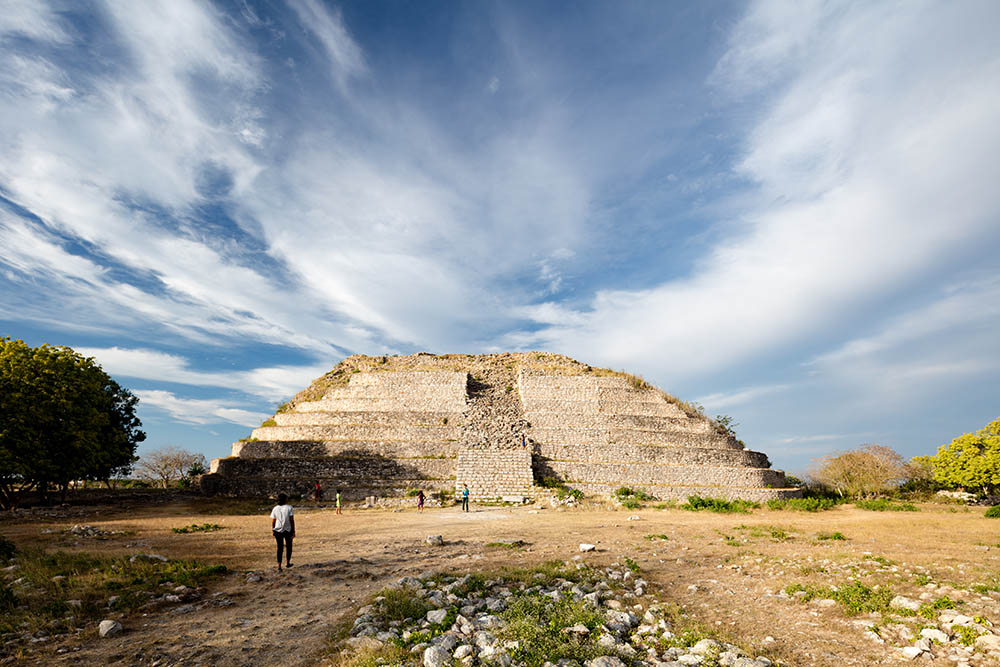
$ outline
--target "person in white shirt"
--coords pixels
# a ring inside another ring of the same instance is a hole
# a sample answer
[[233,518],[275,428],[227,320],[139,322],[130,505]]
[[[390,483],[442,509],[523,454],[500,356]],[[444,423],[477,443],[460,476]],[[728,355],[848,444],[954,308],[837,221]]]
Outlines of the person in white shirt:
[[285,551],[286,567],[292,567],[291,559],[292,553],[292,542],[295,535],[295,528],[293,508],[287,502],[287,494],[279,493],[277,499],[278,504],[272,510],[270,515],[273,534],[277,544],[277,570],[282,571],[282,563],[283,551]]

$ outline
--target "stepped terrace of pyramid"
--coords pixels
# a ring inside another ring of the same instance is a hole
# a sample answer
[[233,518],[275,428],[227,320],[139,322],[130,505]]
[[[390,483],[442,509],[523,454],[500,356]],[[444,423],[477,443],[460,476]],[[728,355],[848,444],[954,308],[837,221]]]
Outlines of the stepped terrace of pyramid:
[[609,493],[622,486],[640,488],[661,499],[684,499],[693,494],[731,499],[764,500],[797,496],[800,491],[786,487],[784,472],[772,469],[765,454],[748,450],[690,406],[625,373],[594,368],[559,354],[531,352],[473,355],[350,356],[305,389],[244,440],[233,444],[232,456],[215,460],[201,482],[204,492],[232,495],[308,494],[317,480],[328,490],[342,489],[345,498],[398,495],[419,487],[428,492],[459,489],[467,483],[474,499],[524,498],[537,492],[539,481],[549,477],[588,493]]

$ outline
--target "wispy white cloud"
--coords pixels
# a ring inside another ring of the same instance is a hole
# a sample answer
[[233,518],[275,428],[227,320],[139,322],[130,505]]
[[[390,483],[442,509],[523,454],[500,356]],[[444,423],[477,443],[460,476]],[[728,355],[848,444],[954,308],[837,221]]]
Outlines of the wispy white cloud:
[[266,418],[266,414],[249,411],[226,402],[213,399],[199,399],[181,398],[171,392],[162,390],[136,390],[135,394],[140,400],[140,405],[144,409],[147,405],[164,412],[177,421],[193,424],[231,423],[248,427],[256,427]]
[[194,386],[227,388],[259,396],[270,401],[286,400],[307,385],[314,379],[329,370],[333,363],[310,366],[286,366],[264,367],[247,370],[232,370],[212,372],[200,371],[192,367],[187,358],[150,349],[90,348],[76,348],[81,354],[94,357],[106,372],[115,376],[184,384]]
[[68,41],[68,37],[62,28],[60,19],[49,5],[35,0],[5,0],[3,10],[0,14],[0,42],[7,36],[19,36],[46,42],[63,42]]
[[714,411],[750,403],[762,397],[785,391],[791,388],[791,384],[772,384],[747,388],[733,392],[707,394],[695,400],[706,407],[710,410]]
[[[992,182],[992,165],[1000,145],[1000,89],[991,83],[1000,75],[1000,62],[990,30],[967,7],[923,4],[918,11],[882,5],[851,5],[829,12],[814,4],[798,9],[784,3],[755,3],[736,31],[713,79],[725,95],[742,96],[752,87],[763,102],[760,120],[749,132],[736,171],[754,187],[757,198],[687,276],[641,290],[599,290],[585,307],[563,315],[564,322],[524,337],[535,345],[567,351],[616,366],[654,366],[656,376],[674,379],[707,373],[833,329],[878,301],[891,298],[952,258],[975,253],[981,244],[998,240],[994,212],[1000,208],[1000,192]],[[785,65],[776,76],[772,66],[776,58]],[[935,42],[933,54],[922,46]]]
[[345,25],[339,10],[331,10],[316,0],[300,0],[290,5],[296,13],[303,27],[314,34],[324,49],[331,65],[330,71],[335,80],[342,85],[350,78],[365,73],[366,67],[363,52],[351,36]]

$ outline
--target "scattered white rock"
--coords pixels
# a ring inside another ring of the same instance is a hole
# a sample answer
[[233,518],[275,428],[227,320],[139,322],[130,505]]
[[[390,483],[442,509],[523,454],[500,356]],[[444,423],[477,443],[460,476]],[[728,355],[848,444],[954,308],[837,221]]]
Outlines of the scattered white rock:
[[915,611],[919,609],[921,605],[921,602],[904,596],[895,596],[890,602],[890,607],[906,609]]
[[579,550],[582,552],[590,552],[596,550],[596,545],[587,543],[581,543],[579,546]]
[[921,637],[940,643],[947,643],[949,640],[949,635],[936,628],[923,628],[920,632]]
[[98,630],[100,637],[111,637],[122,633],[123,627],[119,621],[110,619],[106,619],[101,621],[98,627]]
[[450,662],[452,656],[449,652],[439,646],[430,646],[423,652],[423,663],[424,667],[442,667]]
[[640,515],[632,515],[627,518],[627,521],[638,521],[642,520]]
[[443,536],[439,535],[430,535],[425,538],[425,543],[431,546],[444,546]]

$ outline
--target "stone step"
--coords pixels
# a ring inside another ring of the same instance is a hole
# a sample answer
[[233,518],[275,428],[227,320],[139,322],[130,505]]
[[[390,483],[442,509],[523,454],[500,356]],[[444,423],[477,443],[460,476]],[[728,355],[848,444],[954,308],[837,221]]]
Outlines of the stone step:
[[265,477],[281,480],[304,480],[310,483],[318,479],[340,479],[385,480],[397,483],[401,480],[446,480],[455,472],[455,459],[401,458],[392,458],[376,455],[350,455],[346,453],[338,456],[309,458],[264,458],[230,457],[213,461],[213,472],[229,477]]
[[[801,497],[802,493],[800,488],[766,488],[752,486],[742,487],[735,487],[704,485],[646,485],[641,488],[646,492],[663,501],[686,501],[692,494],[707,498],[719,498],[727,500],[749,500],[753,502],[764,503],[773,499],[785,499]],[[571,487],[578,489],[589,495],[610,495],[622,484],[580,483],[570,483]],[[645,504],[653,507],[656,501]]]
[[400,441],[345,439],[332,441],[290,441],[256,440],[237,442],[232,444],[232,455],[247,458],[310,458],[343,455],[362,455],[381,456],[391,458],[446,458],[454,460],[457,455],[458,441],[444,441],[432,444],[410,441]]
[[596,414],[566,414],[555,412],[530,411],[525,413],[525,417],[533,427],[546,428],[560,428],[558,427],[662,431],[684,431],[704,433],[714,432],[714,428],[705,419],[694,419],[687,417],[673,417],[638,415]]
[[555,477],[566,481],[569,486],[575,486],[575,482],[636,487],[650,485],[670,486],[675,485],[695,485],[729,487],[765,487],[782,488],[786,486],[784,473],[778,470],[755,468],[694,466],[687,465],[590,463],[547,460],[539,463],[535,472],[538,477]]
[[528,431],[528,437],[535,442],[546,444],[581,445],[613,447],[622,444],[641,445],[686,446],[725,449],[742,449],[728,439],[715,432],[693,432],[681,430],[670,431],[618,430],[577,428],[539,428],[531,427]]
[[393,371],[391,372],[364,372],[351,375],[348,386],[371,386],[412,387],[441,386],[450,387],[464,392],[467,385],[468,374],[464,372],[452,371]]
[[302,402],[296,405],[295,412],[352,412],[356,411],[379,412],[401,412],[405,411],[422,412],[449,412],[459,414],[465,410],[466,404],[465,399],[459,400],[455,399],[441,400],[412,396],[406,397],[402,396],[394,399],[336,399]]
[[325,492],[325,504],[330,507],[337,489],[342,490],[342,501],[357,501],[373,495],[379,498],[404,495],[411,488],[423,488],[428,495],[437,491],[453,491],[454,482],[450,480],[408,479],[396,479],[349,477],[277,478],[265,476],[235,478],[217,474],[202,476],[201,487],[205,493],[224,495],[247,495],[252,488],[252,495],[274,497],[279,493],[296,494],[304,498],[312,498],[313,482],[319,481]]
[[771,464],[765,454],[748,450],[698,447],[690,446],[672,446],[618,443],[613,447],[594,445],[567,445],[540,443],[534,443],[533,448],[536,458],[593,463],[616,463],[635,461],[642,463],[725,466],[742,466],[766,468]]
[[351,386],[329,390],[324,396],[324,400],[343,399],[370,399],[393,400],[403,398],[416,398],[440,400],[464,400],[466,396],[465,390],[455,392],[453,388],[436,386],[408,387],[404,389],[398,389],[386,386]]
[[350,412],[288,412],[276,414],[273,419],[280,426],[318,425],[397,426],[426,426],[435,425],[461,427],[462,423],[461,415],[454,412],[430,411],[403,411],[385,412],[354,411]]
[[461,435],[461,427],[436,425],[416,426],[365,425],[312,425],[260,427],[253,430],[251,437],[261,440],[275,440],[286,441],[305,440],[309,441],[354,439],[363,440],[398,440],[418,442],[434,442],[459,439]]
[[618,403],[599,400],[569,400],[561,398],[558,399],[547,399],[525,400],[524,405],[524,412],[549,412],[564,413],[568,415],[577,414],[611,414],[635,416],[652,416],[680,418],[686,418],[685,414],[675,405],[665,402],[660,403],[652,402]]

